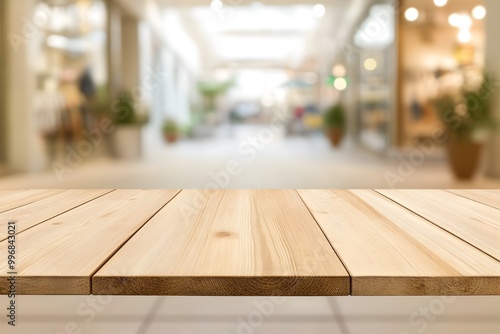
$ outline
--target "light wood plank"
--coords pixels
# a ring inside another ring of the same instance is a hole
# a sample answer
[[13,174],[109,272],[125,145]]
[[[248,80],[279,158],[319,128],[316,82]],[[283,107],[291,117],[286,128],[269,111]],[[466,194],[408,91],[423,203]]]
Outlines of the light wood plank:
[[[0,231],[6,231],[8,222],[13,221],[17,221],[17,233],[20,233],[47,220],[112,191],[111,189],[98,189],[94,190],[90,189],[76,189],[66,191],[44,199],[4,212],[0,214]],[[0,242],[7,238],[5,234],[0,234]]]
[[500,261],[500,211],[494,208],[443,190],[376,190],[380,193],[421,216],[464,240]]
[[481,295],[500,294],[500,263],[494,259],[456,237],[372,190],[299,190],[300,195],[310,210],[351,275],[351,295]]
[[[139,229],[179,191],[175,190],[116,190],[99,198],[49,220],[22,233],[17,236],[19,249],[17,260],[17,286],[18,294],[36,294],[40,295],[51,294],[91,294],[91,275],[96,272],[105,261],[110,257]],[[6,294],[7,282],[4,276],[0,276],[0,294]],[[7,268],[6,257],[0,257],[0,274],[8,272]],[[4,240],[0,245],[0,254],[7,254],[7,244]]]
[[30,203],[61,193],[66,190],[58,189],[54,189],[50,190],[44,189],[32,189],[28,190],[15,191],[14,193],[4,196],[0,200],[0,213],[17,208]]
[[347,295],[349,291],[349,278],[347,273],[318,226],[295,191],[291,190],[184,190],[128,242],[93,278],[93,294],[146,295]]
[[0,201],[1,199],[1,198],[6,196],[11,195],[17,192],[19,192],[22,190],[14,190],[4,189],[0,189]]
[[495,208],[500,209],[500,190],[486,189],[466,189],[468,190],[463,189],[459,190],[449,189],[447,191],[470,199],[490,206]]

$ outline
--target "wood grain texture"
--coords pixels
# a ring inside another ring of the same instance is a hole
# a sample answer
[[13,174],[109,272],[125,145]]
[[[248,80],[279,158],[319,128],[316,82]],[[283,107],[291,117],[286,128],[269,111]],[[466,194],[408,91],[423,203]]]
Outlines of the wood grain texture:
[[492,207],[451,193],[443,190],[376,190],[380,193],[437,225],[455,235],[500,261],[500,211]]
[[318,226],[295,191],[290,190],[184,190],[139,231],[108,263],[93,276],[93,294],[146,295],[347,295],[349,291],[349,278],[347,273]]
[[453,190],[449,189],[447,191],[470,199],[490,206],[495,208],[500,209],[500,190],[486,189],[481,189]]
[[[99,198],[60,215],[21,233],[17,237],[18,250],[17,263],[17,294],[34,294],[38,295],[57,294],[67,295],[91,293],[91,276],[139,229],[179,191],[173,190],[116,190]],[[0,257],[0,293],[6,294],[7,282],[4,277],[7,270],[6,257]],[[0,245],[0,254],[7,254],[7,244],[4,240]]]
[[56,189],[51,190],[37,189],[29,189],[31,190],[16,191],[0,198],[0,213],[3,212],[20,207],[27,204],[64,192],[66,190]]
[[299,190],[300,195],[316,219],[349,272],[351,279],[351,295],[483,295],[500,294],[500,263],[494,259],[449,233],[372,190]]
[[[17,221],[17,234],[23,231],[39,224],[58,215],[112,191],[113,190],[104,190],[78,189],[76,190],[69,190],[29,204],[1,213],[0,214],[0,231],[6,231],[8,221]],[[7,238],[5,234],[0,234],[0,242]]]
[[23,190],[14,190],[4,189],[0,189],[0,201],[1,199],[1,198],[6,196],[14,194],[14,193],[22,191]]
[[[18,223],[17,294],[102,294],[142,295],[359,295],[500,295],[500,211],[497,207],[499,191],[463,190],[185,190],[180,193],[176,190],[27,190],[13,191],[0,191],[0,208],[6,209],[0,216],[0,237],[7,221],[14,218]],[[6,256],[0,259],[0,294],[6,294]],[[0,242],[0,254],[7,254],[6,240]]]

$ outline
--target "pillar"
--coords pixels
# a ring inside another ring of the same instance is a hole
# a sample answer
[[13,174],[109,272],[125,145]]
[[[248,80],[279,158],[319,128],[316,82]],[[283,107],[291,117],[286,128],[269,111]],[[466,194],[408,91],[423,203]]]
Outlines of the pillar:
[[6,99],[5,101],[6,79],[5,75],[6,73],[5,50],[6,49],[5,28],[5,1],[0,1],[0,165],[6,162],[7,155],[6,146]]
[[[495,75],[497,80],[500,80],[500,41],[498,38],[498,33],[500,30],[500,21],[498,16],[500,15],[500,1],[496,0],[485,0],[484,4],[487,10],[486,25],[486,40],[485,65],[486,71]],[[488,158],[486,170],[487,176],[500,178],[500,132],[498,129],[490,140],[487,146]],[[500,127],[500,85],[496,84],[493,105],[493,111]]]
[[108,69],[109,91],[111,99],[117,98],[123,88],[122,85],[122,42],[121,44],[122,28],[121,22],[122,10],[115,0],[107,0],[108,18],[107,34],[108,38]]
[[34,21],[34,11],[37,0],[3,0],[5,8],[5,29],[7,33],[4,53],[6,60],[5,83],[6,87],[5,92],[6,107],[5,114],[5,137],[6,159],[9,169],[16,172],[33,172],[45,168],[43,140],[37,135],[35,119],[33,112],[33,103],[36,86],[35,75],[32,65],[36,60],[36,54],[33,50],[33,43],[40,32]]
[[137,18],[125,16],[121,18],[122,33],[121,37],[122,53],[122,79],[123,89],[129,91],[140,85],[139,60],[140,55],[139,34],[139,22]]

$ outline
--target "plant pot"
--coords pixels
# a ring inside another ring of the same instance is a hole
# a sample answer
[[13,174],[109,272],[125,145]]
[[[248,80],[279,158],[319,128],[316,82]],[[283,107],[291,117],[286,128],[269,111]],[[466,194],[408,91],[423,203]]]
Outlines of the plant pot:
[[334,127],[329,127],[326,132],[329,139],[332,145],[332,146],[336,147],[340,146],[340,145],[342,141],[344,132],[342,128]]
[[177,141],[178,137],[178,135],[174,133],[164,133],[164,137],[166,142],[170,144],[175,143]]
[[139,160],[142,156],[142,126],[138,125],[118,125],[112,135],[113,151],[114,155],[120,159],[125,160]]
[[456,178],[462,180],[471,180],[477,170],[479,165],[482,145],[468,140],[451,138],[448,143],[448,154],[451,168]]

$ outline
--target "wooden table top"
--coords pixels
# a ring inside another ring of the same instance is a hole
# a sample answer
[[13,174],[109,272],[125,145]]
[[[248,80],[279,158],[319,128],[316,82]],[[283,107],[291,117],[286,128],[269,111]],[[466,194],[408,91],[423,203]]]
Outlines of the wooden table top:
[[71,295],[75,294],[116,295],[210,295],[250,296],[265,295],[310,296],[354,295],[358,296],[429,295],[500,295],[500,190],[112,190],[0,190],[0,294],[8,292],[8,221],[16,221],[16,294],[35,295]]

